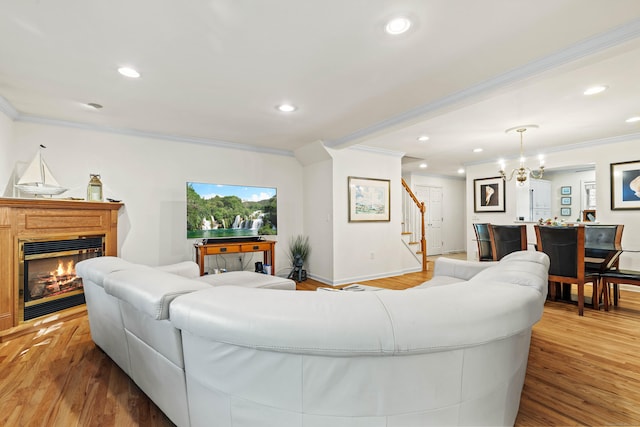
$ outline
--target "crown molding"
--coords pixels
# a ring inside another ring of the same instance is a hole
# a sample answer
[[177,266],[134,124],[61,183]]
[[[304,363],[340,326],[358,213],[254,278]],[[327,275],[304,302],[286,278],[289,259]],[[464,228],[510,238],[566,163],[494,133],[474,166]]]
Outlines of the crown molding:
[[411,177],[412,176],[416,176],[425,177],[438,178],[452,180],[465,181],[466,179],[466,174],[452,175],[438,174],[434,173],[422,172],[417,171],[415,172],[410,172]]
[[[636,140],[640,140],[640,132],[634,133],[585,141],[577,143],[555,147],[545,148],[545,154],[569,151],[597,146]],[[494,160],[463,163],[463,166],[473,166],[482,164],[495,163],[497,164],[497,159],[492,159]],[[505,160],[519,159],[519,154],[514,156],[504,157]],[[549,164],[544,167],[549,167]]]
[[19,122],[25,122],[64,127],[68,127],[99,132],[139,137],[165,140],[184,143],[190,143],[222,148],[249,151],[283,156],[294,157],[293,151],[275,149],[266,147],[261,147],[212,139],[189,137],[151,132],[144,131],[126,128],[119,128],[93,124],[53,119],[36,116],[20,114],[14,109],[17,114],[13,119]]
[[640,37],[640,18],[604,33],[588,38],[565,49],[493,77],[478,84],[431,102],[407,111],[403,113],[336,139],[325,141],[326,146],[333,148],[362,141],[363,139],[408,122],[417,120],[437,111],[480,96],[555,68],[635,39]]
[[384,155],[392,157],[397,157],[402,158],[405,154],[405,152],[396,151],[363,145],[356,145],[348,147],[350,149],[360,151]]
[[14,121],[19,116],[19,112],[15,109],[7,99],[0,95],[0,112],[6,113],[5,114]]

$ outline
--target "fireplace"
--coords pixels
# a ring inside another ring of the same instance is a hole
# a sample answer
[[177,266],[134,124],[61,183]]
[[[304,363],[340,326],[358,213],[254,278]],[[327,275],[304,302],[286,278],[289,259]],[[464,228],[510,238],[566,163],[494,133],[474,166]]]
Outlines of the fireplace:
[[[51,258],[53,253],[63,252],[62,258],[66,258],[66,251],[71,251],[69,260],[63,260],[63,270],[69,261],[77,262],[85,257],[98,255],[109,256],[117,256],[118,226],[119,211],[124,203],[47,198],[0,198],[0,333],[14,327],[17,332],[30,328],[38,323],[37,317],[25,321],[25,305],[28,317],[48,314],[57,303],[63,306],[74,299],[82,301],[84,294],[77,289],[68,292],[76,295],[50,294],[55,293],[55,284],[48,295],[36,299],[40,289],[36,289],[32,298],[27,282],[27,294],[29,299],[25,303],[25,258],[24,243],[38,243],[34,246],[27,245],[28,258],[26,261],[27,279],[39,269],[39,275],[45,275],[59,268],[57,260],[53,265],[38,266],[33,260]],[[57,248],[51,250],[47,247],[57,244],[66,245],[67,240],[93,239],[100,238],[102,243],[88,247]],[[74,316],[86,309],[81,305],[60,311],[60,318]],[[37,307],[47,300],[45,306]],[[63,282],[62,289],[67,286]],[[80,288],[76,282],[75,287]]]
[[75,236],[56,239],[36,240],[19,240],[19,255],[20,259],[18,285],[18,315],[21,322],[85,303],[82,279],[76,276],[75,265],[82,260],[104,255],[105,246],[105,235],[97,236]]

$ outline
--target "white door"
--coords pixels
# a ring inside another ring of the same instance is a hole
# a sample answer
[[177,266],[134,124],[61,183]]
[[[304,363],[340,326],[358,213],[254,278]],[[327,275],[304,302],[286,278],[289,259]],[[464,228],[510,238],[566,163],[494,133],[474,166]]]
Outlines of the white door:
[[442,187],[433,187],[416,185],[416,196],[419,200],[424,202],[426,207],[425,218],[425,224],[427,244],[427,256],[442,254],[442,222],[443,218],[442,211]]

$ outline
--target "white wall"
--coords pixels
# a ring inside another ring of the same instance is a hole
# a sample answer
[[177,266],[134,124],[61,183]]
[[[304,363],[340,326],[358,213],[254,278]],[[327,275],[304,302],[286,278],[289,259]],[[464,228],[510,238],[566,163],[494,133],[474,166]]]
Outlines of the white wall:
[[[34,155],[39,144],[43,143],[48,147],[44,154],[50,167],[60,184],[71,189],[62,196],[85,197],[90,173],[99,173],[102,179],[105,196],[121,200],[125,203],[119,214],[118,252],[120,256],[134,262],[155,265],[194,259],[195,253],[192,242],[186,239],[186,181],[277,187],[278,194],[278,232],[276,250],[276,265],[278,273],[288,265],[287,249],[290,236],[303,233],[303,210],[301,201],[303,174],[303,168],[294,157],[215,147],[197,144],[63,127],[14,121],[12,142],[8,148],[5,142],[0,142],[3,156],[8,152],[9,168],[16,164],[24,168]],[[239,260],[235,256],[228,264],[229,269],[240,269]],[[6,161],[0,164],[0,177],[8,177]],[[253,267],[253,259],[244,258],[244,264]],[[260,253],[246,256],[262,260]]]
[[9,182],[12,175],[13,164],[11,156],[9,155],[12,142],[13,121],[0,110],[0,153],[3,153],[0,156],[0,194],[3,194],[5,187],[9,187],[12,183]]
[[466,201],[465,194],[465,180],[458,178],[451,178],[413,174],[405,177],[405,180],[415,194],[417,185],[438,187],[442,188],[443,197],[442,204],[442,211],[443,217],[442,228],[443,254],[466,251],[466,239],[465,226],[466,214],[465,205]]
[[[341,284],[396,275],[403,273],[402,253],[405,249],[401,239],[402,206],[401,165],[400,153],[385,153],[353,147],[341,150],[329,150],[334,162],[333,174],[334,230],[333,238],[334,256],[334,276],[332,284]],[[391,202],[389,222],[348,222],[348,180],[349,176],[390,180],[390,194]]]
[[305,166],[304,171],[304,225],[305,234],[309,237],[311,245],[311,253],[305,268],[310,276],[326,283],[332,283],[334,276],[334,255],[335,257],[333,234],[334,223],[333,206],[333,162],[329,160],[323,160]]
[[[582,183],[588,181],[596,181],[595,169],[586,171],[562,171],[549,173],[547,177],[545,173],[545,179],[551,180],[552,210],[552,215],[567,221],[574,221],[582,217]],[[571,186],[571,196],[566,196],[561,195],[561,187]],[[571,215],[568,217],[561,215],[561,208],[565,207],[571,208]],[[571,205],[561,205],[561,197],[571,197]]]
[[[640,140],[636,139],[628,141],[608,143],[570,150],[551,153],[545,155],[545,163],[548,168],[564,168],[572,166],[595,163],[595,174],[597,197],[597,219],[602,223],[625,225],[622,242],[623,249],[628,251],[621,256],[621,268],[640,270],[640,241],[637,237],[640,233],[640,211],[636,210],[623,211],[619,210],[611,210],[610,197],[610,164],[634,160],[640,160]],[[468,259],[472,257],[478,250],[473,238],[472,222],[490,222],[500,224],[509,224],[515,220],[515,185],[513,181],[506,183],[506,194],[505,213],[473,213],[473,180],[477,178],[497,177],[498,165],[493,163],[467,166],[466,198],[467,202],[467,245]]]

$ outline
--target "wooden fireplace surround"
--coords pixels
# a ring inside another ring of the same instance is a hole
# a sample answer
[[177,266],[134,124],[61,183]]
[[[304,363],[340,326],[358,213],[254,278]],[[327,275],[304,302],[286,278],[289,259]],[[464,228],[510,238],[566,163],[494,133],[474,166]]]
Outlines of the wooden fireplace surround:
[[0,331],[17,326],[23,321],[18,318],[18,303],[16,294],[19,271],[19,240],[30,239],[62,239],[73,236],[105,235],[105,256],[117,256],[117,231],[118,211],[123,204],[119,203],[53,199],[34,199],[0,198]]

